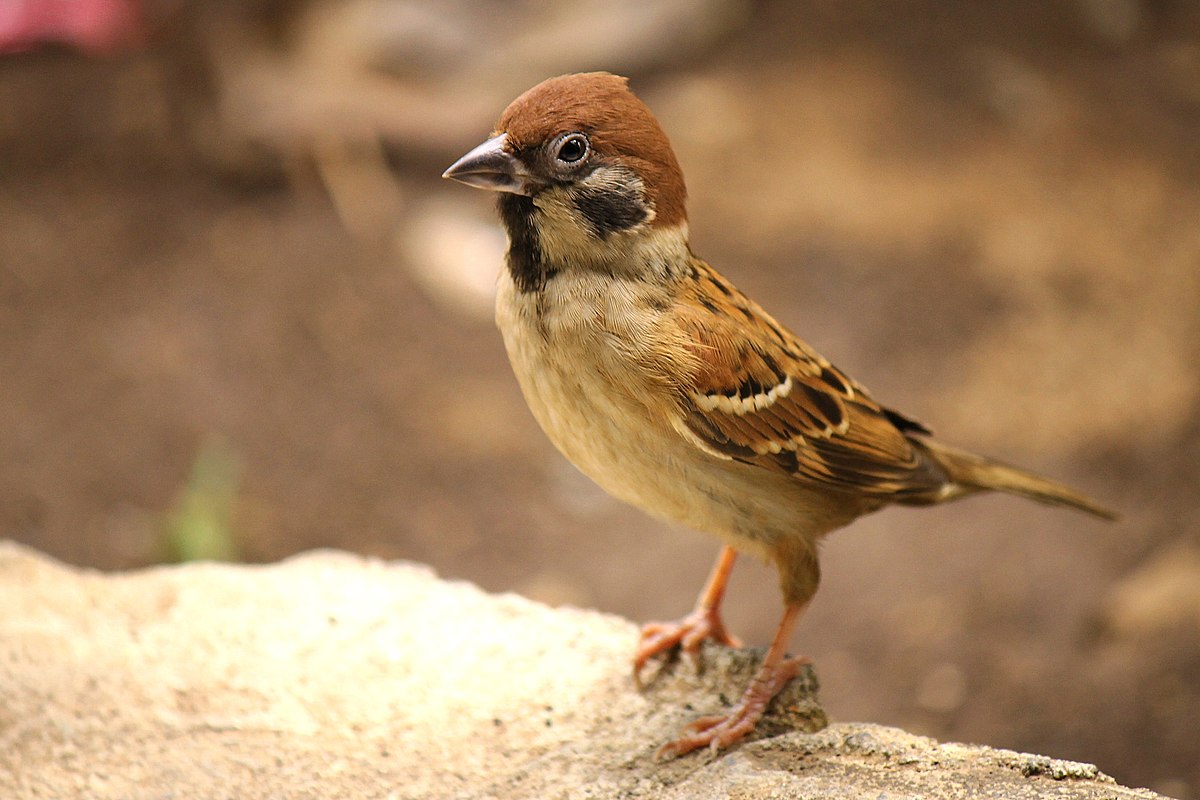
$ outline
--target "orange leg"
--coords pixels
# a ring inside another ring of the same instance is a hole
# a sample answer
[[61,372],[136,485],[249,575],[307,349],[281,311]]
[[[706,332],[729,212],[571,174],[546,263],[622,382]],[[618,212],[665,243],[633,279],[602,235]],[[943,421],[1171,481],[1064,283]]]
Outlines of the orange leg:
[[678,739],[664,745],[655,753],[658,758],[672,758],[706,746],[714,752],[739,740],[752,731],[771,700],[810,660],[804,657],[786,657],[787,643],[796,624],[808,604],[804,603],[788,604],[762,664],[739,701],[726,715],[703,717],[686,726]]
[[634,678],[640,685],[640,672],[648,660],[658,654],[679,646],[685,654],[695,659],[704,640],[712,639],[723,645],[737,647],[742,643],[728,632],[718,612],[737,554],[731,546],[724,546],[693,612],[676,622],[651,622],[643,626],[638,647],[634,659]]

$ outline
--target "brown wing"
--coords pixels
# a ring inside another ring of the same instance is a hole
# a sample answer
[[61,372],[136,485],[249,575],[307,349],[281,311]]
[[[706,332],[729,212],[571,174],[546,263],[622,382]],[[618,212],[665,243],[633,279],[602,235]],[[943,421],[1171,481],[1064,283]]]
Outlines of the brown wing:
[[946,475],[909,441],[907,433],[929,434],[923,425],[878,405],[863,390],[705,264],[696,261],[695,295],[683,304],[682,320],[701,366],[684,400],[687,427],[705,446],[736,460],[791,474],[832,488],[880,496],[910,496],[934,492],[946,483]]

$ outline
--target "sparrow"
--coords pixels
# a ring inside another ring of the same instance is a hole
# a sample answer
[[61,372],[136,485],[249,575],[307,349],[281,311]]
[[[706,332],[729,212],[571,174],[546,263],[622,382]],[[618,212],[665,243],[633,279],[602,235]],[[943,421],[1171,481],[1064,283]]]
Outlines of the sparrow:
[[490,137],[449,167],[442,176],[494,192],[509,244],[498,282],[496,321],[526,402],[549,439],[574,465],[612,495],[653,515],[716,535],[724,545],[694,611],[677,622],[646,624],[634,657],[635,680],[651,658],[679,647],[694,658],[706,638],[731,647],[739,644],[722,622],[720,604],[738,553],[754,554],[777,567],[784,604],[783,615],[761,664],[739,700],[725,714],[697,719],[657,752],[666,759],[706,746],[715,752],[751,733],[772,698],[810,661],[786,653],[791,634],[819,586],[818,544],[826,534],[887,505],[929,506],[984,491],[1002,491],[1115,519],[1114,513],[1058,482],[940,443],[922,423],[875,401],[865,389],[809,346],[690,250],[684,178],[669,141],[653,114],[618,75],[597,72],[553,77],[524,92],[505,109]]

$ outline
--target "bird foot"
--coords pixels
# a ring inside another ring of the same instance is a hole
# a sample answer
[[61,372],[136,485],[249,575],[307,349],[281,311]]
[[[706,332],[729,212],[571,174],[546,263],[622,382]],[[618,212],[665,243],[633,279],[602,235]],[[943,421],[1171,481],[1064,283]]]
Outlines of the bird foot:
[[739,701],[727,714],[702,717],[684,727],[679,738],[664,745],[655,752],[658,760],[668,760],[706,746],[714,753],[740,740],[753,730],[770,702],[803,667],[812,661],[806,657],[788,657],[773,665],[764,662]]
[[710,639],[725,646],[740,647],[742,641],[728,632],[717,609],[700,607],[680,620],[669,622],[651,622],[644,625],[641,630],[639,644],[634,657],[634,680],[641,686],[640,674],[646,663],[655,656],[678,646],[698,669],[699,664],[698,653],[704,641]]

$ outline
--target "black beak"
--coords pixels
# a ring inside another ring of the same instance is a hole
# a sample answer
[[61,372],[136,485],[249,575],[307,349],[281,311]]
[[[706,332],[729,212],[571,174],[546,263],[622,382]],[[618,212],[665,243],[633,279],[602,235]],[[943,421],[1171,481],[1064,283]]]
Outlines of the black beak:
[[523,164],[505,149],[507,134],[502,134],[486,141],[468,152],[444,172],[442,177],[480,188],[517,194],[528,194],[528,175]]

